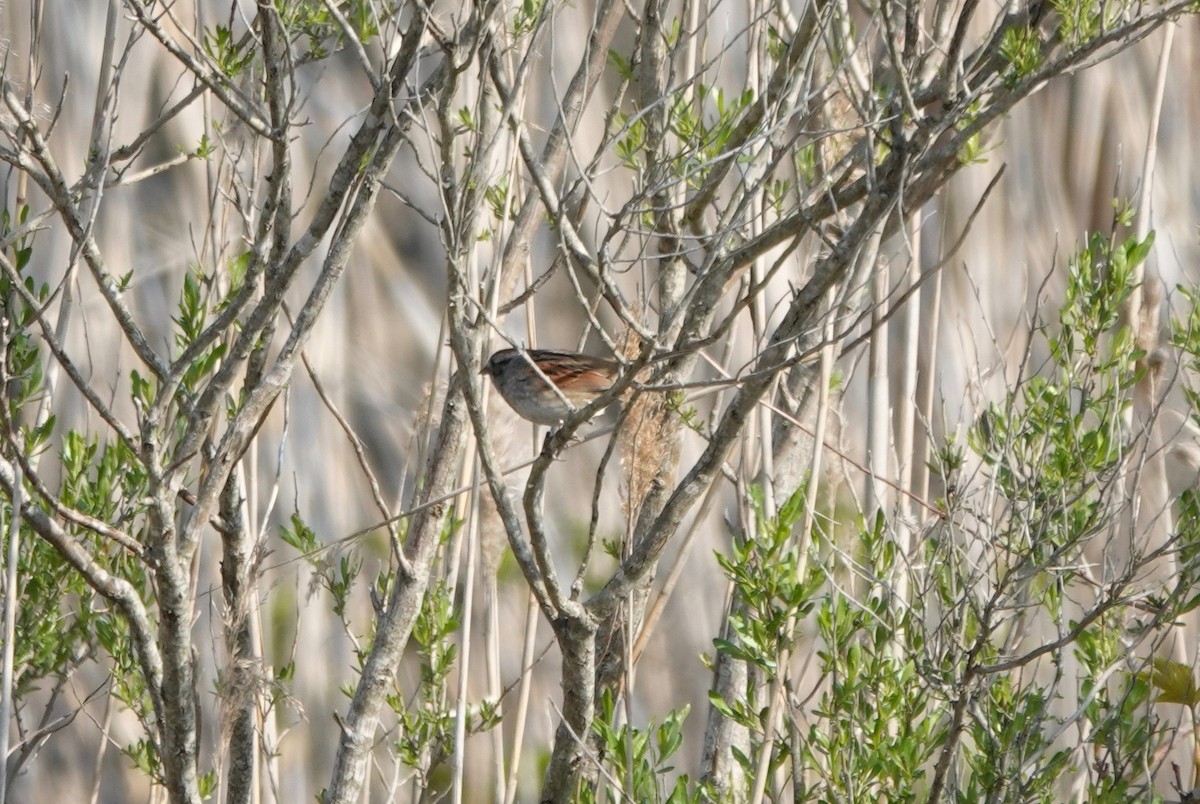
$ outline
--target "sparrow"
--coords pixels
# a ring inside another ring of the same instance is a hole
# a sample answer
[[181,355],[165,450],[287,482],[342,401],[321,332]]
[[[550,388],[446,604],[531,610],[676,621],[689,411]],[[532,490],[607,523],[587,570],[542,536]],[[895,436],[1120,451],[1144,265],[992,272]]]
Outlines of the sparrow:
[[518,415],[537,424],[557,426],[571,414],[589,403],[612,386],[620,371],[620,365],[615,361],[582,354],[533,349],[522,351],[510,348],[495,352],[480,372],[490,376],[498,392]]

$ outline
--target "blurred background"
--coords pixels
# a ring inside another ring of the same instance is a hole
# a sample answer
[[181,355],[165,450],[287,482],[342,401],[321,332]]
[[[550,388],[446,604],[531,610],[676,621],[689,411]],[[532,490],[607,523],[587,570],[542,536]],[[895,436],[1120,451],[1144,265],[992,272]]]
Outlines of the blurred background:
[[[1002,165],[1006,172],[944,272],[935,361],[923,353],[921,384],[933,384],[939,415],[927,424],[934,440],[965,432],[981,406],[1003,392],[1026,345],[1031,321],[1053,312],[1063,286],[1064,260],[1086,233],[1111,231],[1114,198],[1135,199],[1140,185],[1161,32],[1105,63],[1045,87],[985,133],[982,159],[961,171],[925,209],[921,261],[932,265],[960,234],[985,188]],[[394,509],[400,511],[420,479],[431,421],[452,370],[443,317],[449,294],[444,244],[432,221],[442,213],[430,176],[430,146],[403,149],[379,204],[306,352],[316,376],[364,443],[366,458]],[[353,645],[321,592],[311,585],[312,569],[276,536],[295,511],[328,543],[380,522],[350,443],[307,377],[298,372],[283,406],[277,406],[248,456],[251,509],[271,549],[261,590],[263,650],[276,667],[295,661],[295,677],[276,708],[278,801],[309,801],[329,781],[346,687],[355,681]],[[94,226],[113,273],[132,273],[127,300],[156,346],[169,347],[175,304],[190,266],[223,266],[243,249],[231,222],[209,220],[228,211],[213,199],[223,162],[178,158],[198,147],[205,124],[196,104],[158,130],[141,167],[178,161],[169,169],[106,193]],[[50,144],[66,175],[79,176],[87,160],[107,8],[103,3],[47,3],[12,0],[0,6],[6,75],[32,91],[45,124],[55,119]],[[684,764],[697,763],[711,673],[702,662],[724,617],[728,585],[712,556],[729,542],[722,517],[736,517],[735,488],[727,487],[687,558],[687,583],[674,594],[638,668],[635,704],[646,717],[691,704]],[[1164,282],[1170,314],[1176,284],[1196,282],[1200,193],[1195,132],[1200,131],[1200,41],[1194,20],[1177,30],[1162,115],[1151,215],[1157,235],[1151,265]],[[81,706],[85,713],[51,739],[14,787],[14,801],[84,800],[135,801],[152,798],[145,777],[105,741],[124,744],[138,738],[137,725],[89,694],[106,683],[107,667],[93,661],[75,676],[61,711]],[[291,144],[297,200],[321,189],[372,93],[351,53],[300,66],[300,136]],[[133,421],[127,381],[135,364],[84,270],[69,283],[76,298],[68,345],[97,387],[108,390],[123,418]],[[132,48],[120,95],[116,146],[126,142],[191,87],[178,64],[147,38]],[[506,685],[519,673],[528,594],[495,522],[485,529],[484,566],[496,576],[496,619],[487,616],[483,592],[473,596],[478,629],[496,628],[504,650],[500,672]],[[547,348],[599,352],[569,285],[561,272],[503,324],[512,339]],[[603,439],[572,449],[552,477],[546,511],[564,557],[581,549]],[[527,114],[540,126],[553,119],[556,97],[583,46],[589,2],[558,9],[543,73],[531,75]],[[558,658],[552,647],[536,668],[521,800],[531,800],[557,718]],[[864,361],[847,358],[834,436],[851,460],[864,463]],[[211,595],[194,629],[201,656],[206,751],[218,735],[211,674],[218,602]],[[60,222],[51,218],[36,235],[33,271],[53,285],[62,281],[73,254]],[[531,428],[497,402],[492,411],[507,462],[515,467],[535,452]],[[174,17],[201,25],[240,21],[248,9],[220,3],[176,3]],[[488,800],[490,737],[481,734],[468,747],[471,800]],[[812,251],[802,248],[765,297],[770,312],[802,282]],[[371,576],[391,560],[386,538],[379,530],[348,547]],[[70,392],[61,394],[55,412],[61,423],[103,433],[103,427]],[[745,23],[743,9],[720,3],[710,10],[712,36],[735,40]],[[601,538],[615,538],[622,529],[618,483],[605,485]],[[347,621],[361,639],[373,612],[367,582],[354,589]],[[530,247],[535,271],[553,261],[556,242],[545,226]],[[201,547],[200,589],[219,578],[217,548]],[[26,189],[8,167],[0,169],[0,187],[8,209]],[[730,54],[719,73],[731,87],[744,86],[746,66]],[[635,299],[646,281],[633,264],[621,282]],[[735,342],[735,366],[752,358],[756,345],[747,336]],[[36,9],[43,29],[38,48],[30,54],[31,19]],[[554,642],[544,622],[537,637],[538,655]],[[840,464],[841,483],[862,485],[854,469]],[[685,445],[684,466],[703,448],[698,439]],[[467,669],[484,690],[482,658]],[[478,260],[485,268],[496,254],[481,243]],[[414,670],[404,668],[400,685],[415,686]],[[298,205],[297,231],[313,212]],[[706,417],[716,396],[696,402]],[[604,237],[594,214],[591,242]],[[603,103],[591,110],[601,131]],[[320,249],[306,270],[316,275]],[[628,48],[632,30],[617,36]],[[119,36],[133,29],[123,18]]]

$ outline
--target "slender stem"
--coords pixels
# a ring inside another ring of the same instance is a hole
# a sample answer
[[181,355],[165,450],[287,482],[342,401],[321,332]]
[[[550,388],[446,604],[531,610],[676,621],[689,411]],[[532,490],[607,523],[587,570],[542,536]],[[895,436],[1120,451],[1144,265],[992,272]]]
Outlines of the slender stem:
[[[0,804],[6,804],[8,786],[7,769],[9,750],[9,726],[13,703],[13,681],[16,621],[19,576],[18,565],[20,550],[20,512],[22,505],[22,473],[18,465],[12,492],[10,513],[7,530],[7,546],[2,627],[0,633],[3,645],[0,663]],[[3,516],[0,516],[0,532],[5,531]]]

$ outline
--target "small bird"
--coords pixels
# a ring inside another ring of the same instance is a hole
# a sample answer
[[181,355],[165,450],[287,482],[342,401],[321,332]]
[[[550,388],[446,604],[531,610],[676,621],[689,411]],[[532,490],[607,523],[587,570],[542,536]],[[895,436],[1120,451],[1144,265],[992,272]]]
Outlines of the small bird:
[[510,348],[495,352],[481,372],[491,377],[496,389],[518,415],[535,423],[556,427],[572,413],[585,406],[612,386],[620,370],[618,362],[580,354],[534,349],[522,351]]

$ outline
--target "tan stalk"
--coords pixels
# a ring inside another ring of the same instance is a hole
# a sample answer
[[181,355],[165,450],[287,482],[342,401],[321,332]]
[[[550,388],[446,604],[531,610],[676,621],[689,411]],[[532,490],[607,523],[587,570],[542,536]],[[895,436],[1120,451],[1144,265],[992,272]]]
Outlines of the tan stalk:
[[15,634],[17,599],[20,518],[20,511],[23,504],[22,491],[22,475],[20,463],[15,463],[14,468],[15,476],[9,521],[5,524],[0,515],[0,534],[6,529],[2,526],[7,525],[7,554],[5,564],[5,579],[3,617],[3,630],[0,634],[4,637],[2,670],[0,670],[0,741],[0,804],[5,804],[7,787],[8,727],[12,713],[12,696],[15,641],[11,635]]
[[890,515],[890,493],[880,480],[889,477],[889,452],[891,409],[890,379],[888,370],[889,340],[887,328],[878,326],[876,321],[884,315],[889,286],[889,274],[887,260],[876,260],[871,284],[872,294],[872,325],[874,332],[869,342],[869,376],[867,392],[867,461],[869,472],[864,488],[863,516],[867,518],[867,527],[871,527],[871,523],[880,509]]
[[[897,518],[896,535],[900,566],[894,576],[894,588],[900,600],[908,604],[908,582],[907,563],[911,551],[916,512],[908,493],[913,489],[915,405],[920,341],[919,332],[921,317],[921,293],[915,293],[908,299],[904,317],[902,350],[904,357],[901,369],[901,386],[897,401],[898,414],[897,453],[897,480],[903,491],[897,498],[897,504],[904,515]],[[919,209],[911,214],[908,224],[908,248],[909,264],[907,277],[910,288],[917,286],[921,279],[921,235],[922,213]]]
[[[1132,306],[1132,318],[1138,345],[1147,351],[1147,369],[1135,388],[1134,397],[1145,396],[1143,405],[1134,404],[1135,412],[1140,406],[1150,418],[1137,424],[1145,428],[1146,447],[1153,450],[1139,473],[1134,474],[1132,505],[1143,516],[1136,519],[1135,538],[1144,535],[1149,539],[1144,548],[1153,551],[1170,538],[1175,531],[1164,458],[1170,445],[1162,443],[1164,436],[1159,407],[1164,391],[1161,387],[1161,364],[1155,362],[1149,347],[1157,346],[1159,322],[1158,315],[1162,278],[1155,272],[1147,272],[1145,262],[1138,266],[1134,294],[1138,306]],[[1151,232],[1154,182],[1161,117],[1176,24],[1166,24],[1164,29],[1155,82],[1142,169],[1142,179],[1135,228],[1138,241],[1144,241]],[[1169,636],[1173,659],[1183,666],[1192,667],[1194,658],[1188,648],[1188,625],[1195,625],[1195,615],[1193,611],[1171,630]],[[1200,736],[1197,732],[1197,711],[1192,707],[1184,705],[1182,714],[1191,740],[1191,787],[1195,787],[1200,777]],[[1177,579],[1180,572],[1175,553],[1171,550],[1165,560],[1167,578]],[[1148,281],[1156,284],[1151,291],[1144,290]]]
[[[759,406],[756,411],[757,433],[754,427],[746,428],[744,442],[743,473],[751,466],[757,466],[757,477],[760,488],[764,516],[769,519],[774,517],[778,509],[777,491],[775,481],[774,451],[772,447],[773,417],[767,406]],[[772,695],[758,756],[754,782],[749,800],[753,804],[761,804],[771,777],[770,766],[773,755],[775,724],[777,716],[776,695]],[[751,342],[757,350],[768,338],[768,315],[766,289],[757,293],[750,308],[752,332]],[[759,85],[761,72],[761,31],[757,27],[749,38],[748,83],[753,86]],[[763,227],[764,204],[761,193],[756,193],[751,202],[751,219],[750,230],[753,237],[761,234]],[[769,268],[765,256],[759,256],[750,267],[750,287],[760,286]],[[779,658],[777,681],[785,673],[788,651],[786,643]],[[762,6],[756,3],[752,7],[755,17],[765,12]],[[756,175],[748,181],[755,185],[761,184],[761,176]],[[754,524],[752,517],[747,517],[746,528],[752,528]],[[747,538],[754,538],[754,534],[747,532]]]
[[[463,779],[466,751],[466,722],[468,717],[469,683],[472,636],[474,631],[473,602],[476,570],[479,560],[479,530],[481,499],[480,494],[470,494],[471,514],[466,525],[466,563],[462,601],[460,652],[458,659],[458,684],[455,711],[454,746],[454,780],[451,793],[454,804],[461,804],[463,797]],[[473,454],[468,453],[472,466],[475,462]],[[474,481],[478,488],[479,479],[477,475]]]
[[[0,804],[4,804],[9,783],[8,770],[10,722],[13,714],[15,643],[19,583],[18,562],[21,550],[20,521],[22,472],[18,463],[15,467],[16,483],[10,502],[11,519],[8,524],[7,554],[4,564],[4,593],[0,642],[3,646],[0,656]],[[119,11],[115,0],[110,0],[107,17],[93,127],[93,149],[101,146],[101,132],[108,131],[104,154],[108,153],[107,145],[111,140],[111,125],[104,125],[105,121],[111,122],[111,110],[108,106],[116,22]],[[64,291],[56,328],[57,339],[61,344],[65,338],[73,307],[74,274],[78,261],[73,252],[63,283]],[[32,91],[37,81],[33,58],[39,44],[43,7],[39,2],[32,13],[33,45],[30,49],[26,75],[27,94],[24,107],[31,112],[34,108]],[[46,393],[41,401],[36,418],[37,425],[43,424],[50,415],[61,368],[57,361],[50,361],[45,378]],[[18,172],[14,210],[19,209],[26,200],[28,177],[25,172]],[[92,204],[90,221],[94,222],[99,206],[98,196]],[[29,457],[31,465],[35,469],[41,457],[39,453]],[[0,520],[0,535],[5,531]],[[8,324],[3,327],[7,336]]]
[[517,705],[514,714],[513,734],[505,793],[504,804],[514,804],[517,794],[521,753],[528,712],[532,681],[535,641],[538,623],[540,619],[540,610],[535,596],[531,591],[527,597],[526,613]]
[[[925,333],[926,367],[924,383],[921,387],[921,397],[917,407],[924,426],[918,452],[913,465],[914,476],[913,485],[918,499],[925,500],[929,499],[930,475],[929,464],[933,432],[933,410],[935,391],[937,386],[938,338],[942,292],[943,272],[938,271],[932,280],[932,289],[929,309],[925,319],[929,323],[922,329]],[[928,507],[918,507],[918,522],[925,523],[929,517]]]

